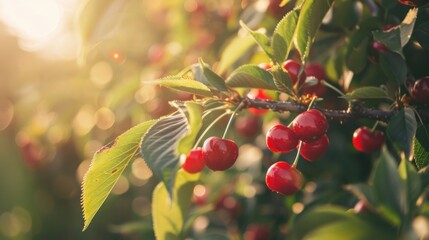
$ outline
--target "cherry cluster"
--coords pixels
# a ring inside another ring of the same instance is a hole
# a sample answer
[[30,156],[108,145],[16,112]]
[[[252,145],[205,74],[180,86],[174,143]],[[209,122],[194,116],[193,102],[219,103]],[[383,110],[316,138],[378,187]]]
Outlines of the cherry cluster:
[[[298,148],[296,160],[300,156],[311,163],[317,160],[327,151],[329,144],[329,139],[326,133],[329,127],[325,115],[320,111],[313,108],[301,113],[291,122],[290,126],[279,124],[272,126],[268,131],[266,137],[266,145],[271,152],[286,154]],[[224,171],[233,166],[238,156],[238,146],[233,140],[216,137],[208,137],[202,147],[191,150],[182,166],[184,170],[190,173],[197,173],[202,171],[205,166],[214,171]],[[323,67],[318,64],[310,64],[305,67],[303,72],[299,75],[301,65],[293,60],[287,60],[283,66],[288,73],[295,87],[302,94],[311,94],[313,98],[323,93],[324,87],[322,82],[326,77]],[[296,161],[293,165],[280,161],[273,164],[267,171],[265,181],[270,190],[287,195],[293,194],[301,188],[304,182],[302,173],[296,167]],[[376,125],[371,129],[365,126],[357,128],[353,134],[352,141],[354,147],[357,151],[369,154],[380,150],[385,141],[384,131],[375,130]],[[250,139],[258,133],[261,126],[259,115],[263,115],[268,109],[249,108],[250,114],[237,118],[235,125],[237,132]],[[429,76],[417,80],[408,88],[413,100],[419,103],[425,104],[429,103]],[[256,89],[248,94],[248,98],[273,99],[261,89]],[[309,86],[304,85],[307,76],[313,76],[318,80],[317,84]],[[266,70],[272,68],[270,64],[264,63],[258,66]]]
[[217,137],[210,137],[205,140],[202,148],[198,148],[191,150],[182,166],[184,170],[190,173],[197,173],[202,171],[205,166],[214,171],[223,171],[231,167],[235,162],[238,156],[238,146],[234,141]]
[[[266,141],[267,146],[271,151],[279,153],[288,153],[297,148],[300,155],[306,160],[312,162],[317,160],[327,151],[329,144],[329,139],[326,134],[328,128],[328,124],[325,116],[318,109],[310,109],[298,115],[292,122],[291,128],[281,124],[274,125],[267,133]],[[285,162],[280,161],[275,163],[268,169],[265,180],[268,187],[273,191],[288,195],[293,194],[300,189],[303,183],[303,177],[299,170],[293,164],[292,166]]]

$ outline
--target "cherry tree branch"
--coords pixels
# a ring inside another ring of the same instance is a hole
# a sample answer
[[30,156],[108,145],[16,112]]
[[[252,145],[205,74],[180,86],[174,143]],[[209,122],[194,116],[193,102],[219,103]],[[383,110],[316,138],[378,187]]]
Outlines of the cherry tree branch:
[[[353,119],[359,118],[363,118],[381,121],[388,122],[390,118],[394,115],[397,110],[388,111],[377,109],[373,109],[365,108],[358,105],[351,108],[340,110],[335,110],[320,108],[316,106],[312,107],[321,111],[327,118],[331,120],[344,122]],[[273,111],[279,112],[286,111],[295,112],[299,113],[307,110],[307,106],[299,103],[287,101],[278,101],[255,99],[243,98],[244,108],[250,108],[269,109]],[[429,108],[417,108],[416,111],[424,122],[429,122]]]

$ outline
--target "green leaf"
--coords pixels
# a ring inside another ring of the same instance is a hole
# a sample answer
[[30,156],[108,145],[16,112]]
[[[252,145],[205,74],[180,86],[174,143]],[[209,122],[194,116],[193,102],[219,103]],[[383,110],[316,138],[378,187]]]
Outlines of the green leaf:
[[413,32],[414,25],[417,18],[417,14],[418,10],[417,8],[412,8],[414,9],[410,9],[408,13],[400,25],[389,31],[373,31],[374,40],[381,42],[387,46],[390,50],[402,55],[402,48],[407,44],[410,39]]
[[420,45],[425,49],[429,49],[429,21],[427,21],[417,26],[413,34],[414,34],[415,38]]
[[278,63],[282,63],[288,55],[293,45],[293,39],[297,23],[299,10],[295,9],[285,15],[281,21],[278,24],[275,29],[274,34],[272,38],[272,45],[274,53],[275,58]]
[[395,143],[399,145],[401,149],[405,152],[407,159],[411,159],[412,155],[413,140],[415,136],[417,127],[417,123],[414,112],[411,108],[406,107],[393,115],[390,120],[388,124],[387,130],[387,134],[390,140]]
[[310,47],[314,40],[318,29],[323,19],[331,5],[334,0],[306,0],[303,5],[299,16],[295,33],[295,39],[294,43],[301,56],[302,61],[305,62],[307,58],[310,51]]
[[248,32],[249,32],[256,42],[271,59],[275,59],[274,56],[273,51],[270,40],[265,34],[255,31],[251,30],[243,21],[240,21],[240,25]]
[[146,133],[151,126],[155,124],[156,120],[152,120],[140,124],[130,129],[116,138],[112,143],[103,147],[94,154],[90,167],[84,178],[82,185],[82,205],[84,221],[84,230],[88,227],[93,218],[104,202],[127,165],[134,157],[138,152],[142,136]]
[[337,222],[351,221],[356,220],[355,216],[351,214],[346,212],[346,209],[340,207],[332,206],[325,206],[321,207],[317,207],[313,209],[306,210],[296,217],[296,219],[291,229],[292,229],[297,239],[305,239],[305,236],[311,232],[325,225]]
[[143,138],[141,148],[141,153],[145,161],[157,179],[163,181],[170,193],[172,193],[172,189],[174,181],[174,175],[179,163],[180,155],[177,151],[178,140],[180,139],[188,133],[188,125],[186,116],[181,112],[176,112],[175,114],[162,118],[150,128],[146,135]]
[[367,54],[368,50],[369,38],[367,30],[363,29],[355,29],[350,36],[350,40],[347,48],[346,59],[346,64],[349,69],[355,73],[359,73],[364,70],[368,62],[368,58]]
[[214,72],[204,63],[202,59],[199,59],[199,62],[204,74],[204,75],[210,84],[215,88],[220,91],[224,91],[222,92],[228,91],[224,79],[220,76]]
[[270,69],[273,76],[274,83],[279,91],[283,92],[291,96],[294,96],[295,94],[292,87],[292,81],[289,76],[283,69],[284,68],[278,65],[275,65]]
[[398,54],[393,52],[384,52],[379,55],[379,57],[380,65],[383,71],[389,79],[389,80],[393,80],[396,84],[400,86],[404,84],[406,80],[407,76],[407,67],[406,63],[402,57]]
[[429,165],[429,133],[428,128],[429,130],[429,125],[421,125],[417,128],[416,132],[416,136],[414,140],[414,154],[415,162],[418,168],[420,169],[424,168]]
[[408,206],[407,213],[411,212],[415,209],[416,205],[416,202],[422,191],[421,179],[417,172],[415,168],[409,161],[404,158],[403,158],[399,166],[399,175],[401,178],[405,187],[407,194],[406,194]]
[[305,238],[307,240],[345,240],[343,239],[352,240],[375,239],[394,239],[395,234],[390,231],[378,227],[359,219],[360,220],[354,220],[340,221],[325,225],[322,227],[310,232]]
[[238,68],[233,72],[231,74],[226,81],[227,86],[231,87],[240,88],[238,87],[247,88],[256,88],[273,90],[277,90],[277,89],[274,83],[272,75],[267,71],[261,68],[256,65],[243,65]]
[[406,190],[398,173],[397,169],[397,165],[395,159],[385,150],[380,158],[377,163],[373,172],[372,179],[372,184],[374,188],[374,192],[379,204],[378,207],[379,211],[394,225],[399,225],[401,221],[401,217],[403,216],[406,209],[406,202],[405,198],[406,194]]
[[362,14],[360,7],[357,1],[349,0],[337,0],[333,6],[332,11],[332,15],[328,24],[333,27],[343,29],[347,31],[354,28],[359,21]]
[[193,102],[187,102],[184,104],[186,108],[186,114],[188,121],[188,133],[179,140],[177,147],[177,153],[181,153],[186,155],[191,150],[197,136],[202,126],[202,115],[203,109],[201,105],[197,103]]
[[378,204],[377,203],[372,187],[365,183],[359,183],[355,184],[351,184],[346,186],[346,190],[350,191],[351,193],[361,200],[364,200],[372,206],[376,206]]
[[184,224],[191,200],[193,189],[201,174],[190,174],[181,169],[177,173],[173,191],[174,198],[173,201],[164,184],[160,183],[157,185],[153,193],[152,208],[153,220],[155,235],[157,240],[168,240],[183,239],[181,236]]
[[365,87],[359,88],[350,93],[347,94],[342,98],[349,99],[390,99],[385,90],[381,88],[377,87],[373,87],[369,86],[371,87]]
[[200,82],[195,80],[183,78],[182,76],[169,76],[158,80],[150,81],[145,81],[144,83],[154,84],[158,84],[165,87],[173,89],[190,93],[206,97],[211,97],[214,95],[213,94],[207,86]]
[[397,0],[382,0],[381,3],[384,8],[391,8],[397,5],[398,4]]
[[247,54],[251,48],[255,45],[255,42],[251,35],[247,35],[245,36],[238,36],[231,40],[226,47],[222,52],[222,53],[219,64],[219,73],[223,73],[229,68],[240,60],[243,56]]

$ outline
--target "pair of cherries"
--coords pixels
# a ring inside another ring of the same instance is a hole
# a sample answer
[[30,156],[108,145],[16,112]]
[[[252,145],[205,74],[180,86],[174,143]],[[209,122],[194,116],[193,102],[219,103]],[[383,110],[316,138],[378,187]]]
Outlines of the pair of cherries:
[[198,148],[191,150],[182,166],[183,169],[189,173],[197,173],[202,171],[205,166],[214,171],[223,171],[233,166],[238,156],[238,147],[234,141],[217,137],[211,137],[206,139],[204,143],[202,148]]
[[[325,116],[318,110],[312,109],[299,114],[294,120],[291,128],[280,124],[273,126],[268,132],[266,138],[267,147],[274,152],[287,153],[297,148],[299,141],[302,141],[301,149],[299,154],[305,159],[312,162],[318,159],[327,151],[329,144],[329,140],[326,134],[328,128],[328,124]],[[301,188],[303,184],[303,176],[299,170],[285,162],[280,161],[273,164],[268,170],[266,176],[266,183],[269,189],[276,192],[287,195],[293,194]]]

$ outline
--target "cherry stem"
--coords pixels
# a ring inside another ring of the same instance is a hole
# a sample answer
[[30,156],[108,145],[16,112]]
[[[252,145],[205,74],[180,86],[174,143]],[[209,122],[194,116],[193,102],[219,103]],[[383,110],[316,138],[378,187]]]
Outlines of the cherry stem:
[[371,132],[374,132],[379,123],[379,121],[376,121],[372,128],[371,127]]
[[326,86],[331,89],[338,93],[341,96],[345,96],[345,94],[340,90],[336,87],[331,84],[325,80],[320,81]]
[[[296,168],[297,165],[299,161],[300,152],[303,144],[303,141],[300,141],[299,144],[297,153],[294,161],[292,165],[292,167]],[[317,97],[313,97],[307,109],[308,110],[310,110],[312,107],[314,103],[317,99]]]
[[244,102],[242,101],[236,108],[233,112],[231,116],[225,129],[224,133],[222,137],[224,139],[226,136],[227,132],[229,129],[233,119],[235,116],[237,112],[238,111],[244,106]]
[[292,167],[296,168],[297,165],[299,160],[300,153],[303,143],[304,142],[300,141],[299,144],[297,153],[294,161],[292,165]]
[[207,133],[220,119],[229,114],[229,112],[226,112],[224,113],[219,116],[208,126],[207,127],[205,130],[200,136],[196,143],[194,144],[193,149],[194,149],[199,145],[203,138]]

